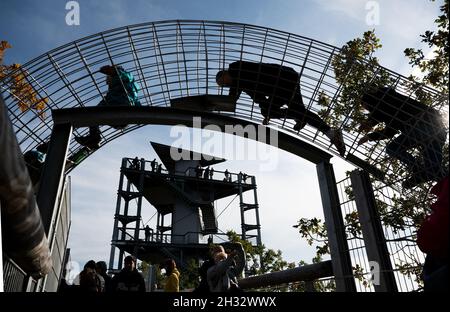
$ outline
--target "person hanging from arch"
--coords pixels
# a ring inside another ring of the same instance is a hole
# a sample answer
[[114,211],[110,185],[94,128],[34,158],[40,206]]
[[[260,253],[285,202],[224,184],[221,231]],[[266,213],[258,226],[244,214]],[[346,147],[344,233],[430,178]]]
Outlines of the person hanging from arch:
[[[442,151],[446,140],[447,132],[440,113],[435,109],[418,101],[398,93],[394,88],[381,87],[373,88],[362,97],[361,106],[369,112],[360,123],[359,131],[367,133],[358,141],[359,146],[369,141],[376,141],[390,139],[399,133],[401,134],[386,145],[386,153],[391,157],[397,159],[405,165],[411,177],[403,182],[403,187],[410,188],[427,181],[438,180],[446,174],[442,164],[443,155]],[[415,157],[407,151],[417,147],[420,151],[419,157]],[[372,128],[384,122],[384,129],[372,131]]]
[[295,120],[296,124],[293,129],[297,131],[301,129],[307,124],[316,128],[327,136],[336,147],[341,156],[345,156],[345,146],[341,131],[337,129],[333,129],[328,125],[316,114],[306,109],[300,92],[299,75],[293,68],[276,64],[251,62],[245,61],[237,61],[229,64],[228,69],[219,71],[216,76],[216,83],[222,87],[229,87],[229,95],[236,102],[243,91],[258,104],[264,118],[263,124],[268,125],[270,118],[279,119],[286,118]]
[[[101,67],[99,71],[107,76],[106,80],[108,85],[108,91],[104,97],[97,106],[141,106],[140,102],[138,98],[139,86],[131,73],[125,70],[122,66],[116,65],[107,65],[102,67]],[[78,143],[91,149],[97,149],[101,140],[101,134],[99,126],[91,126],[89,129],[89,134],[86,136],[75,137],[75,139]],[[114,127],[117,129],[123,129],[127,125]]]

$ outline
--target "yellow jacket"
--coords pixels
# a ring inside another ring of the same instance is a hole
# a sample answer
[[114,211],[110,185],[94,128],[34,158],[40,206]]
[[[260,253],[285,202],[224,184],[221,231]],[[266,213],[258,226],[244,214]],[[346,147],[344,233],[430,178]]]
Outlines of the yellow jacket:
[[164,291],[167,292],[179,292],[179,276],[180,274],[176,267],[173,271],[167,278],[166,281],[164,288]]

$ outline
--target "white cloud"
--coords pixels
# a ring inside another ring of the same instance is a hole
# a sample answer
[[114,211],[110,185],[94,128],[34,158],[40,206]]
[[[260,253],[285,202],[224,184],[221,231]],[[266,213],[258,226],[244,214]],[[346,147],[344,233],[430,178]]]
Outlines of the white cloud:
[[[365,24],[367,29],[375,28],[378,31],[408,40],[418,41],[419,35],[425,30],[433,26],[433,22],[435,18],[435,13],[430,9],[437,5],[423,1],[400,0],[392,1],[385,0],[375,1],[347,0],[336,0],[332,1],[320,0],[314,0],[326,12],[334,12],[341,13],[350,18]],[[379,26],[366,25],[366,18],[373,10],[372,5],[366,8],[366,4],[371,2],[379,5]]]

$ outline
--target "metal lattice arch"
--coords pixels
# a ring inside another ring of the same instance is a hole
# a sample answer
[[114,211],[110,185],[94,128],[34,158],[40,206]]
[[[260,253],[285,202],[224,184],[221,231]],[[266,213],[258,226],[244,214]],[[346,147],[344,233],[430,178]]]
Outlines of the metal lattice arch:
[[[173,125],[178,124],[191,125],[193,116],[200,116],[208,123],[218,125],[222,132],[225,125],[259,125],[263,119],[258,106],[245,93],[240,96],[234,112],[182,110],[171,107],[171,99],[199,95],[228,95],[228,90],[217,85],[215,81],[216,73],[235,61],[240,60],[278,64],[290,67],[299,73],[302,98],[307,109],[317,114],[323,107],[318,104],[319,95],[323,92],[331,99],[324,117],[335,116],[342,101],[343,88],[336,79],[332,61],[342,52],[339,48],[308,38],[268,28],[238,23],[182,20],[144,23],[110,30],[72,42],[41,55],[0,80],[0,91],[5,101],[14,131],[23,153],[34,149],[43,142],[50,142],[35,204],[31,203],[34,213],[28,220],[41,218],[37,224],[39,239],[46,240],[44,232],[53,243],[57,240],[56,224],[63,219],[58,212],[67,190],[63,176],[75,167],[65,168],[65,159],[74,155],[83,149],[71,136],[72,130],[77,135],[86,135],[88,126],[101,125],[102,146],[120,136],[147,124]],[[355,291],[352,263],[365,265],[366,261],[359,258],[359,252],[364,248],[369,258],[377,261],[384,276],[380,286],[381,291],[398,289],[392,271],[402,272],[402,268],[394,263],[395,271],[391,266],[392,255],[401,250],[404,257],[409,256],[410,250],[402,252],[414,235],[411,231],[401,231],[406,245],[401,245],[397,236],[386,245],[383,230],[389,236],[399,229],[382,229],[380,220],[375,213],[376,204],[369,175],[371,169],[386,172],[390,180],[383,180],[380,187],[376,190],[389,205],[397,195],[390,190],[398,185],[392,185],[404,178],[389,161],[385,166],[387,140],[357,145],[361,135],[352,125],[352,114],[346,114],[341,122],[347,152],[344,159],[363,170],[354,170],[347,179],[336,183],[333,168],[329,161],[332,155],[340,156],[327,137],[308,125],[299,131],[293,131],[294,119],[272,119],[268,127],[257,127],[263,131],[274,129],[279,135],[278,147],[316,163],[336,291]],[[120,65],[133,74],[140,86],[139,100],[144,107],[95,107],[103,99],[108,89],[105,76],[98,71],[103,66],[112,64]],[[31,88],[36,97],[48,99],[43,115],[34,109],[20,110],[26,100],[17,96],[9,82],[17,77],[22,77]],[[361,239],[347,237],[341,210],[354,204],[359,212],[371,217],[359,223],[364,230],[364,245],[359,246]],[[416,96],[408,86],[411,82],[405,77],[381,67],[372,68],[374,77],[381,71],[389,76],[390,85],[399,93],[412,98]],[[431,106],[448,118],[448,94],[442,94],[426,86],[419,86],[432,100]],[[4,160],[23,160],[17,156],[17,145],[11,144],[13,148]],[[55,269],[50,279],[47,275],[45,284],[56,285],[59,278]],[[21,187],[31,193],[31,181],[26,173],[27,187]],[[353,200],[346,193],[351,179]],[[20,161],[5,162],[5,166],[12,163],[21,171]],[[61,254],[54,266],[59,268],[63,259]],[[368,60],[360,59],[354,63],[366,65]],[[112,126],[130,125],[119,131]],[[59,248],[53,248],[52,257],[59,252]],[[45,249],[40,255],[49,258]],[[342,192],[338,192],[336,185],[341,185]]]
[[[264,27],[229,22],[174,20],[147,23],[123,27],[103,32],[72,42],[48,52],[23,65],[20,70],[25,71],[27,81],[34,89],[39,97],[48,99],[44,118],[40,117],[35,110],[30,109],[22,112],[17,104],[21,99],[13,95],[8,88],[7,77],[0,82],[1,88],[16,135],[23,152],[33,149],[38,145],[49,140],[53,126],[51,110],[65,108],[96,106],[107,91],[106,77],[98,71],[101,66],[119,64],[132,73],[141,87],[139,98],[143,106],[158,107],[170,107],[170,99],[188,96],[208,94],[218,95],[227,94],[228,90],[217,86],[215,76],[219,70],[226,69],[229,63],[237,60],[276,63],[294,68],[300,75],[300,87],[306,108],[317,113],[320,108],[317,103],[319,93],[323,91],[331,98],[329,114],[333,114],[333,107],[340,99],[341,87],[336,81],[331,63],[333,58],[339,53],[340,49],[325,43],[297,35]],[[299,131],[293,131],[294,120],[272,119],[270,125],[287,134],[336,155],[339,155],[327,138],[314,129],[308,126]],[[384,156],[385,142],[357,146],[359,135],[357,130],[343,133],[348,154],[376,165]],[[216,114],[259,123],[263,120],[258,106],[244,94],[239,100],[234,113],[220,112]],[[118,137],[143,125],[131,125],[120,131],[108,126],[102,126],[102,146]],[[424,86],[425,91],[433,95],[433,106],[448,111],[448,97]],[[392,80],[397,82],[397,91],[409,96],[410,92],[401,88],[401,81],[407,81],[405,77],[387,70]],[[82,147],[72,138],[69,148],[68,157],[77,152]],[[74,131],[76,135],[85,135],[88,128],[79,128]],[[351,121],[347,118],[342,125]]]

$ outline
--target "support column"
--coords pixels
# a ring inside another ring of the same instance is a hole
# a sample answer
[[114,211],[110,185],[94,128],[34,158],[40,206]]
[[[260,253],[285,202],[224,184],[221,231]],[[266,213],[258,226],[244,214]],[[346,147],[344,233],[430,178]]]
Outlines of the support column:
[[256,179],[255,176],[253,176],[251,177],[252,185],[255,185],[255,188],[253,189],[254,195],[255,207],[256,207],[255,211],[256,217],[256,224],[258,225],[257,234],[258,232],[257,242],[258,246],[262,246],[261,230],[260,226],[259,207],[257,195],[256,183]]
[[[137,202],[137,218],[135,228],[134,238],[136,243],[135,249],[137,249],[138,243],[139,245],[140,226],[141,216],[142,204],[143,192],[144,188],[145,168],[145,159],[141,158],[140,162],[138,163],[140,164],[139,171],[139,185],[138,190],[139,194]],[[133,255],[137,258],[137,253]]]
[[[111,271],[114,269],[115,251],[117,247],[113,244],[119,239],[119,219],[122,196],[120,195],[120,191],[121,193],[123,187],[124,175],[123,171],[126,167],[127,160],[123,157],[120,172],[119,185],[118,190],[118,194],[116,204],[116,209],[114,221],[113,231],[111,243],[109,266],[108,270]],[[118,267],[120,267],[120,264],[118,264]]]
[[336,291],[341,292],[355,292],[356,290],[348,247],[344,224],[341,211],[333,167],[329,162],[322,162],[316,165],[317,171],[325,221],[327,231],[329,248],[331,256],[333,271],[335,277],[336,287]]
[[393,272],[389,254],[386,244],[386,242],[377,208],[372,186],[368,173],[360,170],[353,170],[350,175],[352,187],[362,231],[366,251],[369,261],[375,262],[378,267],[379,271],[372,273],[379,275],[374,277],[374,287],[376,292],[398,292],[396,281]]
[[33,283],[35,283],[33,279],[30,275],[27,275],[24,279],[23,288],[22,292],[35,292],[34,286]]
[[243,205],[242,205],[244,201],[243,200],[243,193],[242,182],[241,180],[242,178],[240,174],[238,176],[238,186],[240,201],[240,205],[241,223],[241,229],[242,233],[241,236],[242,240],[246,240],[247,239],[246,235],[245,218],[245,213]]
[[41,177],[37,201],[45,231],[48,237],[56,206],[59,202],[58,197],[61,196],[61,192],[63,185],[66,158],[71,134],[72,132],[72,126],[69,124],[55,124],[51,136],[50,143],[43,171]]

